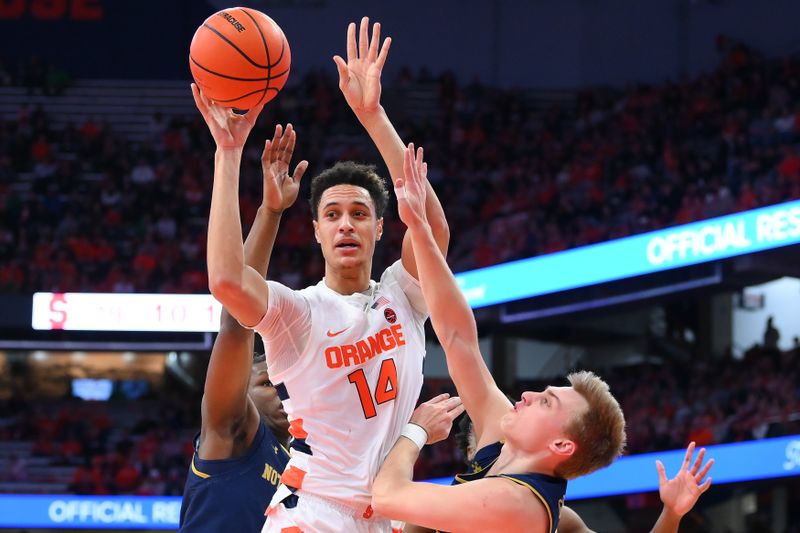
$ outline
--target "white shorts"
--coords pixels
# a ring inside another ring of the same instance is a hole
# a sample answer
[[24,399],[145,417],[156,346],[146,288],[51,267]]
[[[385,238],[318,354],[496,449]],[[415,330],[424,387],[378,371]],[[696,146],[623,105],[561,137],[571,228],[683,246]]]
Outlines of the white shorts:
[[360,515],[358,511],[332,501],[306,494],[301,492],[297,493],[298,498],[296,507],[286,508],[282,502],[269,509],[267,519],[262,529],[262,533],[393,533],[391,521],[374,515],[367,519]]

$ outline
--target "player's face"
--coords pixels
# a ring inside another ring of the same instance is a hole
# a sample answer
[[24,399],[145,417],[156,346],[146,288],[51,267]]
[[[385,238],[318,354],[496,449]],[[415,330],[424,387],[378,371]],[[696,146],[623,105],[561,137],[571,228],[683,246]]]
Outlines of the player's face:
[[354,268],[371,263],[376,241],[380,239],[382,233],[383,219],[376,217],[374,204],[367,190],[361,187],[346,184],[329,187],[323,192],[318,209],[317,220],[313,221],[316,239],[320,243],[323,255],[329,265],[340,268]]
[[251,374],[249,394],[268,428],[279,438],[288,438],[289,423],[287,415],[283,408],[281,401],[275,388],[271,382],[265,361],[253,365]]
[[588,404],[584,397],[571,387],[549,387],[542,392],[524,391],[521,400],[501,419],[501,427],[506,438],[519,448],[528,451],[540,451],[544,446],[555,452],[554,445],[560,452],[569,451],[571,441],[566,436],[564,430],[573,417],[580,414],[588,408]]

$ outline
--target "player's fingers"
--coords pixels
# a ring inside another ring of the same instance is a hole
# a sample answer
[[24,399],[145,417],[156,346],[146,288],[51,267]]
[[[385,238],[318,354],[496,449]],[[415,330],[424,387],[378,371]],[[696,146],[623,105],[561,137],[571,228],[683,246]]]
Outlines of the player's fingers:
[[413,143],[409,143],[405,151],[405,158],[404,165],[405,175],[408,182],[413,183],[418,180],[418,173],[414,157],[415,152]]
[[272,140],[266,140],[264,149],[262,153],[262,157],[261,158],[262,164],[270,162],[271,158]]
[[413,178],[413,162],[408,146],[404,151],[404,164],[403,168],[406,179]]
[[695,475],[703,464],[703,460],[705,453],[705,448],[701,448],[690,470],[691,475]]
[[436,404],[440,403],[450,397],[449,393],[444,393],[439,395],[432,398],[426,402],[424,403],[432,404]]
[[701,494],[707,491],[709,487],[710,487],[712,482],[712,478],[710,477],[706,479],[706,480],[699,488]]
[[358,45],[358,51],[360,59],[365,59],[367,55],[368,51],[368,46],[369,42],[368,35],[369,17],[363,17],[361,21],[359,34]]
[[292,155],[296,142],[296,132],[294,129],[292,124],[288,124],[286,132],[285,137],[284,149],[281,155],[284,162],[288,165]]
[[288,166],[288,164],[293,154],[296,144],[297,134],[294,129],[291,134],[290,141],[287,150],[287,158],[286,162]]
[[391,44],[392,40],[391,37],[387,37],[384,41],[383,45],[377,58],[375,63],[378,68],[382,71],[383,68],[386,61]]
[[370,42],[368,54],[368,60],[373,61],[377,58],[378,52],[378,47],[380,42],[381,26],[379,22],[375,22],[373,26],[373,30],[372,35]]
[[688,447],[687,447],[683,462],[680,470],[687,470],[693,454],[695,447],[695,443],[691,441]]
[[712,457],[706,464],[695,476],[695,480],[699,483],[707,475],[714,463],[714,459]]
[[427,180],[427,176],[428,166],[427,162],[423,162],[422,167],[422,169],[421,176],[423,180]]
[[451,417],[452,415],[452,420],[453,420],[465,412],[465,407],[462,403],[454,409],[450,411]]
[[[247,111],[248,112],[244,115],[246,120],[252,125],[254,125],[261,111],[263,110],[264,104],[260,104]],[[231,112],[232,115],[232,109]]]
[[660,460],[656,460],[656,466],[658,474],[659,480],[659,484],[666,483],[667,479],[664,465],[663,464]]
[[297,165],[291,179],[295,180],[294,181],[299,183],[306,171],[309,165],[308,160],[303,160]]
[[349,74],[349,70],[343,58],[337,55],[333,59],[336,65],[338,72],[340,80],[340,89],[348,83],[350,77]]
[[347,36],[347,58],[348,62],[357,59],[356,31],[356,24],[352,22],[348,25]]
[[272,162],[278,157],[278,153],[280,149],[280,144],[283,137],[283,126],[277,123],[271,144],[270,158],[269,161]]
[[461,398],[457,396],[454,396],[442,402],[443,406],[448,410],[454,409],[458,406],[462,404]]
[[196,105],[201,112],[203,112],[205,108],[205,104],[202,100],[199,89],[195,83],[191,83],[190,86],[191,91]]

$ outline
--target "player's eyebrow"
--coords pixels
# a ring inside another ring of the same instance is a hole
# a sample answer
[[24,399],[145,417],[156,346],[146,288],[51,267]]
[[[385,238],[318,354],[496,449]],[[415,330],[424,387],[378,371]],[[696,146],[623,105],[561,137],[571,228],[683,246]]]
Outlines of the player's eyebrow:
[[558,403],[560,407],[561,402],[560,398],[554,393],[550,387],[549,387],[545,389],[544,393],[547,394],[548,394],[554,398]]
[[[335,201],[331,201],[331,202],[326,203],[323,208],[323,210],[333,206],[339,206],[340,202]],[[351,203],[356,204],[362,206],[370,210],[370,206],[365,202],[357,200],[356,200]]]

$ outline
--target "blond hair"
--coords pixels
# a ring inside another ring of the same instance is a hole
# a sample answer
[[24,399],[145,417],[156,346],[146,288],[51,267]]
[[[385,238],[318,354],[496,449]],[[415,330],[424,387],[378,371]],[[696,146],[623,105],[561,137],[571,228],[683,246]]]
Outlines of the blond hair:
[[567,378],[574,390],[586,399],[588,407],[585,411],[574,416],[567,424],[565,430],[567,437],[576,443],[577,448],[573,455],[559,465],[554,472],[557,476],[567,479],[572,479],[589,473],[609,465],[622,453],[626,440],[624,415],[617,401],[611,393],[608,384],[592,372],[581,371],[569,374]]

